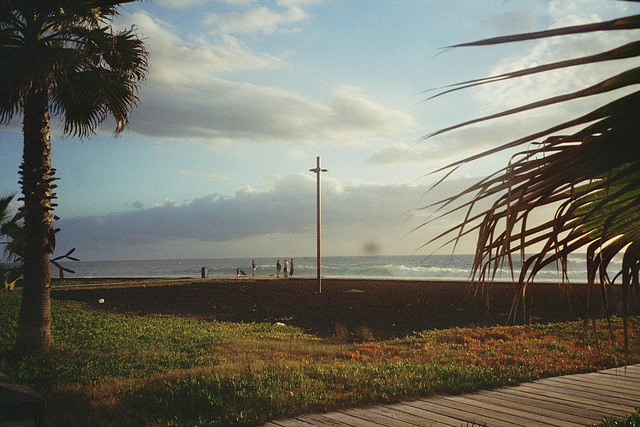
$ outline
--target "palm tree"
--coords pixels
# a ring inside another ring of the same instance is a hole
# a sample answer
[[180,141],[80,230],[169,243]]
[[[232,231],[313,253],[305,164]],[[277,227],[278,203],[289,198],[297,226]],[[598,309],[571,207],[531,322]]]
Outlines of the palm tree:
[[[566,277],[567,256],[573,253],[586,252],[587,279],[590,286],[598,282],[605,296],[607,285],[620,279],[625,320],[632,288],[638,292],[640,258],[640,91],[630,91],[630,87],[640,83],[640,67],[632,67],[590,87],[456,125],[433,133],[426,138],[471,124],[568,101],[601,94],[624,88],[628,93],[586,114],[446,166],[440,170],[450,172],[467,162],[498,152],[524,146],[523,150],[513,157],[507,166],[459,193],[434,204],[441,210],[438,218],[460,210],[467,213],[464,220],[432,240],[451,243],[470,233],[478,233],[473,273],[477,280],[493,279],[496,272],[507,263],[513,273],[514,257],[522,263],[518,277],[512,312],[513,317],[520,306],[525,317],[525,299],[527,288],[541,269],[556,262]],[[478,85],[555,70],[607,61],[618,61],[640,57],[640,39],[612,50],[589,56],[547,64],[487,78],[464,82],[445,89],[436,96]],[[482,40],[452,47],[481,46],[563,36],[573,34],[640,29],[640,14],[610,21]],[[555,216],[541,223],[531,224],[532,213],[546,207],[555,208]],[[611,260],[617,255],[623,257],[622,268],[613,272]],[[490,203],[487,209],[476,208],[481,201]]]
[[23,121],[24,147],[21,180],[25,236],[24,257],[24,284],[15,351],[19,354],[48,353],[52,345],[49,287],[50,279],[50,255],[56,245],[52,227],[55,171],[51,166],[50,112],[63,117],[65,134],[87,138],[108,116],[116,120],[115,134],[122,132],[128,121],[128,112],[136,105],[138,84],[146,75],[147,55],[133,28],[115,33],[110,26],[120,4],[135,0],[3,0],[0,6],[0,123],[7,123],[20,114]]

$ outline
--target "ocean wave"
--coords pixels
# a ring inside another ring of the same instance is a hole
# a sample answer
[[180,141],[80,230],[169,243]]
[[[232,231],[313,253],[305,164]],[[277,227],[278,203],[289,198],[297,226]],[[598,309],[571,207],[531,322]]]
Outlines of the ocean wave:
[[[433,280],[448,279],[466,280],[470,277],[473,260],[473,255],[425,256],[386,256],[326,257],[322,259],[321,274],[326,277],[433,279]],[[145,260],[141,261],[92,261],[67,263],[63,264],[76,271],[76,274],[68,274],[67,277],[200,277],[202,267],[207,267],[209,277],[235,276],[238,267],[250,276],[252,259],[242,258],[222,259]],[[317,273],[316,257],[295,257],[295,276],[314,277]],[[586,269],[584,260],[577,256],[568,258],[568,275],[571,280],[584,281]],[[256,276],[267,277],[276,274],[276,258],[256,258]],[[554,265],[550,265],[537,275],[540,280],[558,280],[562,278]],[[509,280],[511,276],[507,266],[499,274],[500,280]],[[519,272],[519,265],[515,262],[514,271]],[[620,264],[613,264],[614,269]]]

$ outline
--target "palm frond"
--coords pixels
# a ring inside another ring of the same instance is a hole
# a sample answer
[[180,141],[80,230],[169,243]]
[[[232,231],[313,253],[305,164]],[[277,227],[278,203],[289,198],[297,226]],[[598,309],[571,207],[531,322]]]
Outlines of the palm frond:
[[448,94],[452,92],[490,83],[500,82],[499,81],[528,76],[549,71],[596,63],[626,59],[640,56],[640,41],[635,41],[611,50],[593,55],[541,65],[522,70],[518,70],[494,76],[466,81],[447,86],[445,90],[426,99],[430,100]]
[[[63,117],[65,133],[83,137],[93,134],[98,126],[110,116],[116,119],[116,134],[122,133],[128,122],[128,113],[138,103],[137,92],[138,85],[147,75],[147,53],[133,28],[115,33],[105,24],[116,13],[118,5],[130,1],[92,0],[40,0],[23,2],[11,1],[7,7],[0,8],[0,123],[9,123],[20,110],[28,91],[41,86],[51,91],[52,112]],[[33,45],[23,37],[20,25],[31,12],[41,21],[41,36],[37,44]]]
[[[514,155],[508,165],[461,192],[429,205],[442,211],[433,221],[466,209],[465,218],[458,224],[445,230],[426,244],[444,240],[452,244],[472,232],[477,233],[476,253],[472,273],[479,280],[491,279],[507,263],[513,272],[512,257],[517,256],[522,264],[518,277],[512,317],[516,313],[528,286],[542,269],[553,263],[559,264],[565,278],[567,256],[585,250],[588,267],[585,275],[589,283],[599,280],[602,285],[610,279],[607,270],[615,256],[624,255],[621,269],[613,277],[622,279],[626,302],[631,286],[639,282],[640,242],[640,91],[632,91],[584,115],[452,163],[434,172],[451,170],[471,161],[499,152],[527,145],[526,149]],[[584,89],[560,95],[451,126],[426,135],[425,139],[470,125],[548,106],[606,93],[640,84],[640,68],[633,67]],[[608,61],[640,57],[640,39],[600,54],[555,62],[486,78],[471,80],[446,87],[432,98],[475,86],[556,70]],[[488,39],[450,47],[483,46],[567,35],[640,28],[640,14],[605,22]],[[533,220],[534,213],[551,207],[556,213],[552,218]],[[567,135],[568,130],[577,127],[578,131]]]
[[[540,39],[553,37],[597,32],[602,31],[627,30],[631,30],[640,28],[640,15],[635,15],[602,22],[589,24],[565,27],[541,31],[489,38],[473,42],[457,44],[446,48],[472,47],[494,45]],[[627,0],[630,1],[639,1],[637,0]]]

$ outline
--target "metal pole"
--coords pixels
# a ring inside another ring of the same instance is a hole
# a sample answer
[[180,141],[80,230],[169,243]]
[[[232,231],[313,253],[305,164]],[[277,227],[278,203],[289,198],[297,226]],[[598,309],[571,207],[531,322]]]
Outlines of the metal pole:
[[317,157],[317,222],[317,280],[319,292],[320,294],[322,290],[321,283],[321,180],[320,157]]
[[319,293],[323,292],[322,291],[321,278],[321,172],[327,172],[327,169],[322,169],[320,165],[320,158],[318,155],[317,159],[316,168],[309,170],[317,174],[317,280]]

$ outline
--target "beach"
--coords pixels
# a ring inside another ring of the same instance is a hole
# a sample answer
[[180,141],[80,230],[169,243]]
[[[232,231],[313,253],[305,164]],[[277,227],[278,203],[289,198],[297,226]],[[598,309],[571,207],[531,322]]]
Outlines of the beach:
[[[88,288],[51,289],[52,299],[80,301],[88,303],[93,309],[115,313],[139,315],[174,315],[200,319],[232,322],[281,323],[296,326],[323,337],[339,336],[356,340],[372,338],[381,339],[400,338],[417,331],[456,327],[502,325],[506,324],[512,306],[513,284],[504,282],[495,283],[482,287],[467,281],[440,281],[418,280],[331,278],[322,280],[322,292],[318,293],[316,278],[260,279],[194,279],[172,283],[171,279],[150,284],[138,283]],[[527,300],[527,311],[531,306],[530,321],[537,323],[547,323],[585,318],[589,289],[585,284],[560,285],[550,282],[531,285]],[[604,313],[601,292],[597,286],[591,290],[591,316],[600,316]],[[620,291],[617,285],[610,290],[609,307],[611,313],[620,315]],[[630,313],[639,314],[638,305],[634,294]],[[489,289],[490,303],[487,309],[482,291]],[[515,323],[525,323],[520,307]]]

